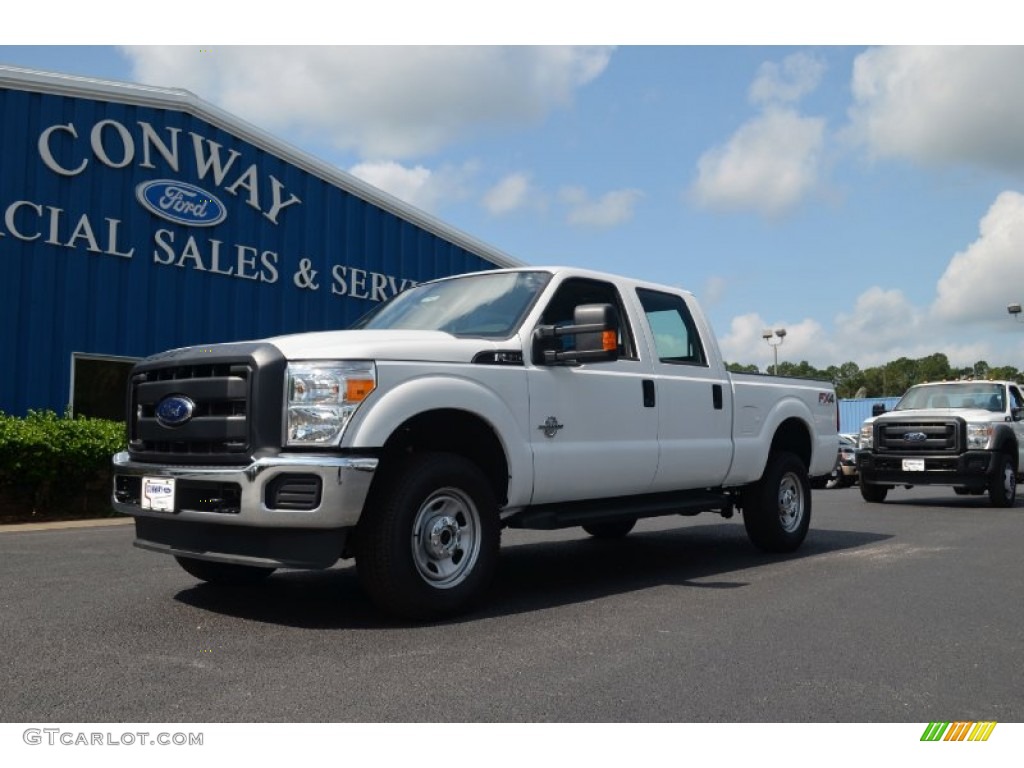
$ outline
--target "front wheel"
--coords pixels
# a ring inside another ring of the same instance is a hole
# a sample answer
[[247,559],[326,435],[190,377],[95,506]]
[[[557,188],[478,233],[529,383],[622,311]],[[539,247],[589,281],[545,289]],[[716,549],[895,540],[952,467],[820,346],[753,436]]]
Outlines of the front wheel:
[[860,488],[862,497],[865,501],[873,503],[883,503],[888,493],[888,487],[883,485],[873,485],[865,483],[861,480]]
[[991,507],[1009,507],[1014,505],[1016,489],[1016,469],[1008,456],[1004,454],[997,454],[994,458],[994,468],[989,481],[988,492]]
[[808,533],[811,514],[811,496],[806,468],[799,458],[787,451],[771,455],[761,480],[743,492],[742,505],[744,524],[750,541],[761,550],[772,552],[789,552],[798,548]]
[[430,619],[468,610],[484,592],[495,571],[500,541],[497,505],[493,491],[480,470],[470,461],[456,454],[430,453],[411,456],[401,468],[381,478],[382,485],[364,512],[356,536],[356,566],[361,583],[378,606],[390,614],[413,619]]
[[258,583],[273,573],[275,569],[271,567],[264,567],[209,561],[175,555],[176,562],[188,573],[196,578],[209,583],[237,586]]

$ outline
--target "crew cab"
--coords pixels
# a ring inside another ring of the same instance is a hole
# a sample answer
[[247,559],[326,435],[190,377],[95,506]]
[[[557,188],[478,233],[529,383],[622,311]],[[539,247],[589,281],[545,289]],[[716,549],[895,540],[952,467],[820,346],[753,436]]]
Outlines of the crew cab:
[[128,391],[128,450],[113,457],[114,507],[135,517],[137,546],[175,556],[187,573],[209,582],[257,581],[279,568],[328,568],[341,558],[354,557],[360,581],[382,610],[405,617],[429,618],[466,610],[482,596],[495,570],[502,528],[554,529],[579,526],[595,537],[624,537],[639,518],[714,512],[729,518],[739,508],[750,540],[763,551],[790,552],[804,541],[812,514],[809,475],[826,476],[836,459],[837,404],[831,383],[728,372],[706,318],[692,294],[674,288],[573,268],[528,268],[461,275],[414,286],[375,309],[350,329],[178,349],[154,355],[135,365]]
[[857,461],[862,496],[868,502],[884,502],[888,491],[899,485],[948,485],[959,495],[988,495],[991,504],[997,508],[1014,505],[1018,477],[1024,454],[1024,397],[1016,382],[970,380],[920,384],[910,388],[890,412],[868,419],[862,426]]

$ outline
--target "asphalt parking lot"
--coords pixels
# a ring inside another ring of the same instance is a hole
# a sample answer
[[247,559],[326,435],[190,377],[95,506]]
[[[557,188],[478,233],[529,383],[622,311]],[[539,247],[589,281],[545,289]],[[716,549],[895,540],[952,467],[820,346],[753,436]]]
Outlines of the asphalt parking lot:
[[748,544],[741,521],[708,515],[642,521],[628,538],[615,542],[591,540],[579,529],[560,532],[505,531],[499,575],[483,610],[452,622],[423,625],[397,624],[380,616],[362,594],[350,563],[319,573],[282,572],[258,588],[224,591],[197,583],[169,558],[132,548],[132,526],[0,531],[0,644],[7,661],[0,668],[0,722],[922,722],[945,720],[1024,721],[1024,619],[1021,611],[1024,505],[992,510],[982,498],[956,498],[949,489],[896,489],[884,505],[865,504],[854,489],[815,491],[811,533],[799,553],[783,558],[759,554]]

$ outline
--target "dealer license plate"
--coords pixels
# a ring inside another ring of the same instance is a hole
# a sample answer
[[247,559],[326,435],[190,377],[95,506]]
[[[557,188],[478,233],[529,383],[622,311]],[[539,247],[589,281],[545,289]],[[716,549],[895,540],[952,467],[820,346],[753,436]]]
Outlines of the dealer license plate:
[[173,512],[175,508],[175,480],[162,478],[142,477],[142,492],[141,505],[142,509],[165,512]]
[[903,471],[925,471],[925,459],[903,459],[902,464]]

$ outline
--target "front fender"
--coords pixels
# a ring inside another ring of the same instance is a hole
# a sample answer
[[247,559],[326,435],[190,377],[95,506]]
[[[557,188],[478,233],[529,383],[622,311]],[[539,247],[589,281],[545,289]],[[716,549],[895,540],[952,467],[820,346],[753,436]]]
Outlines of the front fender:
[[[360,408],[345,433],[342,448],[380,448],[400,426],[415,416],[428,412],[445,409],[461,410],[476,415],[492,428],[504,451],[509,469],[508,506],[513,507],[528,503],[532,490],[532,457],[527,439],[520,424],[528,412],[525,371],[495,371],[500,378],[500,396],[497,388],[474,378],[445,373],[425,373],[403,381],[366,403],[366,408]],[[516,373],[521,374],[521,385],[517,385],[511,378]]]

